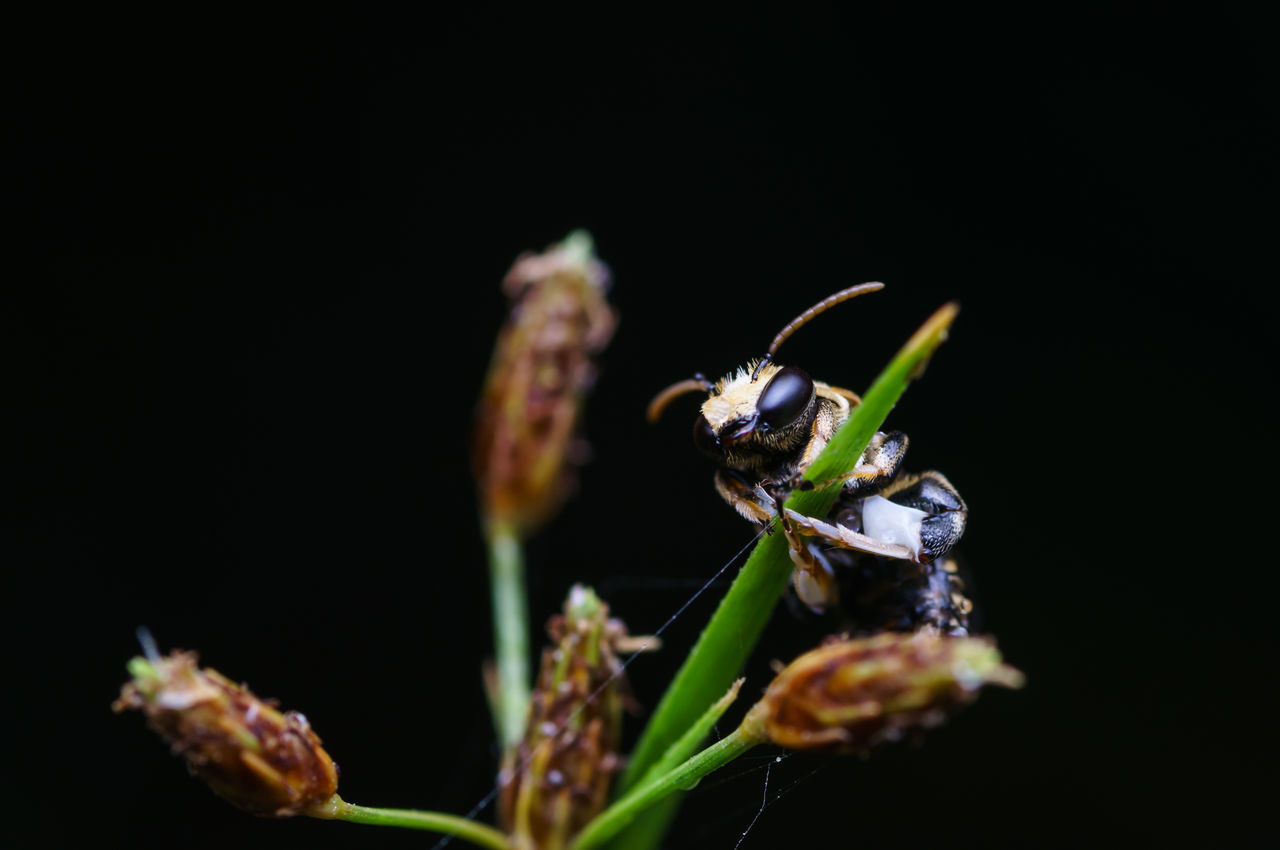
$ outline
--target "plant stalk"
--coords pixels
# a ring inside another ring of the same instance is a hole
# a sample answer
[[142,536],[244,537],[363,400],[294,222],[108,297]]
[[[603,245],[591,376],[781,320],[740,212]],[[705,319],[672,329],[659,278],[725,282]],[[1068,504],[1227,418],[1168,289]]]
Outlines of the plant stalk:
[[430,831],[454,836],[490,850],[509,850],[507,836],[492,827],[458,816],[429,811],[367,807],[348,803],[335,794],[331,799],[307,812],[310,817],[322,819],[381,826],[390,826]]
[[513,526],[499,522],[490,522],[486,527],[486,540],[488,548],[497,676],[496,694],[492,694],[499,737],[504,750],[516,746],[523,736],[530,699],[529,624],[522,544]]
[[727,764],[760,743],[761,739],[739,727],[733,733],[699,752],[666,774],[644,783],[614,803],[588,824],[571,845],[571,850],[586,850],[608,840],[624,828],[641,812],[675,792],[692,788],[701,778]]

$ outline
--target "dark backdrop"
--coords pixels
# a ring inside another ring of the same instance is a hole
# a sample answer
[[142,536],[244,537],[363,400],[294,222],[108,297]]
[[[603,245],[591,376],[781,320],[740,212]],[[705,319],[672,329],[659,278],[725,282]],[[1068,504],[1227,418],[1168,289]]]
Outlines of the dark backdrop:
[[[1249,830],[1273,744],[1264,685],[1274,670],[1268,501],[1248,484],[1262,475],[1264,419],[1274,224],[1253,203],[1274,195],[1276,125],[1259,22],[1220,12],[1186,15],[1143,3],[1101,9],[959,16],[824,9],[767,13],[544,11],[382,17],[335,10],[73,15],[14,23],[15,263],[5,288],[3,513],[8,699],[5,830],[18,845],[95,846],[423,846],[423,836],[336,824],[255,821],[214,800],[133,717],[109,714],[138,625],[308,715],[343,769],[342,793],[353,802],[466,812],[490,789],[494,755],[478,670],[490,647],[483,554],[465,451],[474,403],[504,306],[497,284],[514,256],[586,226],[613,270],[621,322],[587,415],[594,455],[575,501],[529,548],[532,617],[540,623],[575,580],[592,582],[637,633],[656,629],[751,536],[718,497],[687,433],[692,403],[650,428],[641,413],[652,392],[695,371],[721,374],[760,352],[784,321],[823,295],[857,281],[886,280],[888,289],[824,317],[787,344],[784,358],[829,381],[860,390],[921,320],[948,298],[963,305],[953,336],[889,419],[912,436],[911,468],[943,468],[972,507],[964,548],[989,630],[1030,680],[1025,691],[990,693],[919,748],[888,749],[865,761],[792,757],[769,769],[768,805],[743,845],[953,846],[1239,839]],[[690,797],[669,847],[732,847],[760,808],[769,753],[734,765]],[[665,650],[632,666],[636,696],[651,707],[726,585],[717,584],[669,628]],[[753,694],[805,625],[781,607],[746,675]]]

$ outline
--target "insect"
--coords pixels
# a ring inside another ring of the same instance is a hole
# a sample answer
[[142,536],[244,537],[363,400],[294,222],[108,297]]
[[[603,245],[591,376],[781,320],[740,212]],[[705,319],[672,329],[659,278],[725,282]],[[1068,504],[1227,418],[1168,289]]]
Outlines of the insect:
[[782,505],[791,490],[815,486],[801,477],[861,399],[854,392],[814,380],[800,367],[775,364],[773,357],[785,339],[819,314],[851,298],[884,288],[879,282],[848,287],[816,303],[782,328],[763,357],[712,383],[701,375],[673,384],[653,398],[646,415],[655,423],[674,399],[692,391],[706,393],[693,428],[694,445],[716,463],[715,486],[720,495],[747,520],[765,525],[780,516],[794,566],[792,583],[800,600],[821,614],[840,601],[840,583],[848,585],[846,607],[860,627],[905,630],[925,629],[965,635],[971,603],[964,595],[955,560],[947,555],[964,531],[968,508],[954,487],[936,470],[912,475],[900,471],[909,440],[902,431],[877,432],[843,483],[834,507],[826,517],[806,516]]

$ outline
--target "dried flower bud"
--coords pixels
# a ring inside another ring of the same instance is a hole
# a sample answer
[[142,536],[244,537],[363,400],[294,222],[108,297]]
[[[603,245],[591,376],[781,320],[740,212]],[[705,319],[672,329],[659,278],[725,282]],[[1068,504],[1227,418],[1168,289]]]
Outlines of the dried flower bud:
[[743,723],[745,732],[790,749],[824,749],[841,752],[862,752],[878,742],[898,739],[904,732],[941,724],[950,709],[975,699],[979,687],[987,683],[1019,688],[1025,679],[1019,671],[1002,663],[994,644],[988,639],[921,634],[885,633],[858,639],[838,639],[798,657],[774,679],[763,698],[749,712]]
[[606,345],[616,327],[616,315],[603,297],[609,280],[605,266],[593,255],[590,237],[579,230],[541,255],[525,254],[516,261],[502,284],[512,303],[507,322],[500,333],[478,408],[474,441],[474,464],[486,520],[509,525],[523,537],[557,512],[574,484],[572,463],[583,455],[578,433],[583,398],[595,375],[593,359]]
[[506,754],[501,775],[500,819],[516,850],[554,850],[566,846],[578,831],[606,805],[611,780],[619,765],[618,749],[625,684],[616,650],[628,638],[624,624],[608,617],[609,608],[589,589],[579,585],[571,590],[562,614],[550,618],[547,629],[556,646],[545,649],[523,740]]
[[240,808],[257,815],[282,817],[295,815],[330,798],[337,790],[337,769],[302,713],[280,712],[214,670],[197,668],[195,653],[176,652],[166,657],[134,658],[128,666],[135,678],[124,686],[112,710],[139,709],[146,715],[150,727],[171,743],[174,754],[183,755],[191,772],[205,781],[215,793]]

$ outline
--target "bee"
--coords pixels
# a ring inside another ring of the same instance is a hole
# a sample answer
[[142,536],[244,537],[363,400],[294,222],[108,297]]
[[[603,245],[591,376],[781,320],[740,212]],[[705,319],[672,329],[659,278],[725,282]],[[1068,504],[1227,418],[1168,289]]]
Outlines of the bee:
[[852,286],[826,297],[789,322],[774,338],[764,356],[713,383],[701,375],[675,383],[653,398],[646,415],[655,423],[674,399],[692,391],[706,394],[692,428],[694,445],[716,463],[715,490],[744,518],[764,526],[779,518],[794,566],[792,582],[800,601],[822,614],[840,601],[840,583],[848,586],[846,610],[863,629],[928,630],[952,634],[967,634],[970,605],[950,551],[964,531],[968,509],[954,486],[938,471],[908,474],[900,470],[909,442],[903,431],[877,432],[843,483],[833,508],[826,517],[808,517],[782,505],[791,490],[816,486],[802,477],[861,398],[847,389],[813,380],[802,368],[773,362],[781,343],[818,315],[853,297],[882,289],[880,282]]

